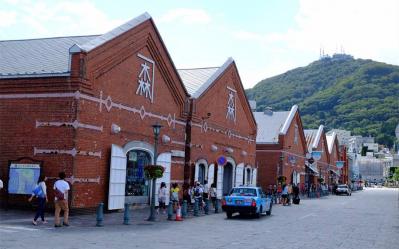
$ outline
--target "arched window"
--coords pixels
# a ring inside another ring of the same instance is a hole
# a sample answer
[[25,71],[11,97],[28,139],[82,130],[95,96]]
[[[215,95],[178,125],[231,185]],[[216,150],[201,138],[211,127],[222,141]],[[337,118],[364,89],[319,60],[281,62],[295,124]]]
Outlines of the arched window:
[[246,185],[250,184],[251,182],[251,170],[252,169],[248,168],[246,170]]
[[203,164],[199,164],[198,169],[198,183],[199,181],[202,185],[204,184],[205,176],[205,165]]

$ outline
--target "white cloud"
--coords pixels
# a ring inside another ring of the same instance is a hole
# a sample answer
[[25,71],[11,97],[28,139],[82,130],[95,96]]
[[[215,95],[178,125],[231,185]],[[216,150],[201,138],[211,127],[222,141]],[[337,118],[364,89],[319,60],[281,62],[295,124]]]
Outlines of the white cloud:
[[[13,17],[13,24],[17,24],[22,25],[28,29],[35,37],[56,36],[101,34],[110,30],[118,26],[124,22],[119,19],[115,20],[110,18],[103,12],[95,6],[92,2],[86,1],[57,1],[53,2],[37,1],[29,1],[25,0],[23,4],[19,4],[14,6],[15,11]],[[0,12],[0,26],[4,25],[2,21],[2,12]]]
[[206,11],[200,9],[178,8],[169,11],[159,18],[159,22],[161,23],[176,22],[182,22],[185,24],[207,24],[211,22],[211,18]]
[[16,16],[17,16],[15,12],[11,11],[1,11],[0,9],[0,27],[7,27],[13,25],[16,21]]

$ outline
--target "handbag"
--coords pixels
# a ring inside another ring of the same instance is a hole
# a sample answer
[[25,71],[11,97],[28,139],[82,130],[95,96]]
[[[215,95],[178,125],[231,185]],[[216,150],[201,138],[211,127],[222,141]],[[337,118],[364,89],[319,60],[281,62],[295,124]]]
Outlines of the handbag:
[[63,200],[65,199],[64,194],[64,193],[59,190],[57,189],[59,188],[55,188],[55,196],[57,199],[58,200]]
[[39,185],[37,186],[36,186],[34,190],[31,192],[35,195],[34,196],[38,197],[42,197],[44,194],[41,186]]

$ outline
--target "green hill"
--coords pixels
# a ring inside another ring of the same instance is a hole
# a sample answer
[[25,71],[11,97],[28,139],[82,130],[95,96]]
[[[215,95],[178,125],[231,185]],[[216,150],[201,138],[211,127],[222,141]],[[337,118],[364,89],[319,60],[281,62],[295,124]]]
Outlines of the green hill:
[[399,66],[391,65],[370,60],[356,59],[348,55],[339,54],[316,61],[307,66],[294,69],[277,76],[263,80],[251,89],[247,90],[248,99],[257,100],[257,111],[262,111],[265,107],[269,106],[276,110],[289,110],[291,106],[295,104],[299,105],[303,123],[306,128],[316,128],[322,123],[328,130],[333,128],[351,130],[353,135],[374,136],[377,142],[391,147],[395,139],[395,128],[399,121]]

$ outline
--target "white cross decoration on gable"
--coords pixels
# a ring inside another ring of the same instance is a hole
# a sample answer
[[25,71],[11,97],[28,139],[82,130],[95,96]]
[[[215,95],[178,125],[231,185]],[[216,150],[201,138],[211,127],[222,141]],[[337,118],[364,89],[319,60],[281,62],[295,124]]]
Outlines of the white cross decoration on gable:
[[236,90],[232,88],[228,87],[227,88],[229,91],[228,97],[227,108],[226,119],[227,119],[231,120],[235,122],[236,120],[236,103],[235,98]]
[[136,94],[141,95],[145,97],[150,99],[151,103],[153,103],[154,99],[153,100],[154,88],[154,78],[155,68],[154,70],[155,63],[154,61],[141,54],[136,55],[145,61],[141,64],[141,69],[140,73],[138,77],[138,87],[136,91]]

